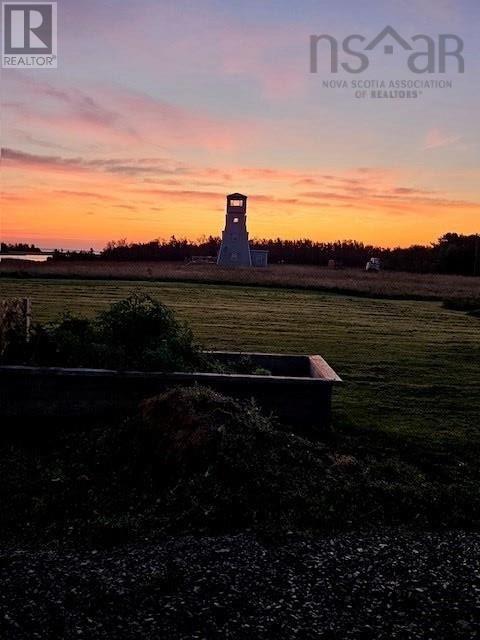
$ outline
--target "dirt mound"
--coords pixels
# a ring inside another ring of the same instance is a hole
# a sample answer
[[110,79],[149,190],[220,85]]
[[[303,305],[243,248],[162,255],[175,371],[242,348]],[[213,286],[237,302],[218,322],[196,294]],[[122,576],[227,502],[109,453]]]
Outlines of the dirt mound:
[[222,395],[205,387],[196,386],[192,388],[178,388],[144,401],[140,407],[139,428],[145,439],[145,445],[150,454],[160,464],[174,470],[177,474],[207,467],[215,458],[221,445],[222,440],[227,432],[239,433],[255,428],[269,428],[269,422],[259,412],[254,405],[242,406],[231,398]]
[[478,470],[451,461],[412,442],[410,449],[395,447],[393,437],[384,441],[373,433],[337,432],[324,442],[312,442],[297,435],[276,429],[271,419],[261,414],[253,403],[238,402],[201,386],[173,390],[145,401],[133,417],[120,424],[61,425],[56,432],[46,429],[37,440],[13,435],[0,443],[0,459],[4,480],[0,488],[2,511],[2,540],[38,544],[57,542],[98,548],[155,539],[167,534],[194,533],[215,534],[249,528],[275,539],[292,530],[329,530],[402,523],[423,526],[479,526]]

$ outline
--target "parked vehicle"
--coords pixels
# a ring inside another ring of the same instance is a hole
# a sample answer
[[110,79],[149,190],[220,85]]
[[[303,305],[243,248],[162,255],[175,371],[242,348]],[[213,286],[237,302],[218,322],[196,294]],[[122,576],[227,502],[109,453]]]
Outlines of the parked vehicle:
[[367,262],[366,266],[366,270],[367,272],[371,271],[375,272],[379,272],[381,268],[380,263],[380,259],[375,257],[373,257]]

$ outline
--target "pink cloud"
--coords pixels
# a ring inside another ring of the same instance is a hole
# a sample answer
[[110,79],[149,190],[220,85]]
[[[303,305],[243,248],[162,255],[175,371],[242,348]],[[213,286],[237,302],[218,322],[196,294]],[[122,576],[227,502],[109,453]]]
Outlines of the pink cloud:
[[433,149],[450,146],[456,143],[461,140],[461,136],[453,135],[442,132],[439,128],[434,128],[429,130],[425,136],[423,148],[427,150],[428,149]]
[[197,108],[188,109],[151,96],[147,94],[113,85],[80,89],[76,88],[59,88],[37,77],[30,78],[13,72],[7,79],[9,93],[15,94],[16,99],[3,104],[9,114],[11,131],[16,126],[19,130],[26,121],[29,125],[29,135],[33,137],[32,129],[41,132],[42,136],[54,141],[59,136],[63,139],[76,138],[77,146],[81,142],[96,145],[117,143],[131,148],[134,142],[140,147],[145,146],[167,149],[188,148],[208,151],[231,151],[243,147],[249,147],[252,141],[257,140],[260,133],[255,123],[246,119],[215,117]]

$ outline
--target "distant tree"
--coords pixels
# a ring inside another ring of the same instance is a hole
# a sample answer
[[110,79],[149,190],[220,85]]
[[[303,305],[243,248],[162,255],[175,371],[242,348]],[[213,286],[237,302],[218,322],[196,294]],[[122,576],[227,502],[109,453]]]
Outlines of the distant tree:
[[2,242],[0,247],[1,253],[13,253],[17,252],[22,253],[40,253],[41,249],[33,244],[24,243],[20,243],[10,244]]

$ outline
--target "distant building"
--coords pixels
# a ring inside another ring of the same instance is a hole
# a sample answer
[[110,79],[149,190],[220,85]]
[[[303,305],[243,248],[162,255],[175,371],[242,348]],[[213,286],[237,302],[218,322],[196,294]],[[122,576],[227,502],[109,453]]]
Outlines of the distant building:
[[246,223],[247,201],[247,196],[238,193],[234,193],[227,196],[226,215],[225,229],[222,233],[222,240],[220,249],[217,260],[217,265],[235,267],[266,266],[268,262],[268,251],[256,250],[251,250],[249,245],[247,228]]
[[267,266],[268,262],[268,250],[251,250],[250,251],[252,266],[259,267],[263,267]]

